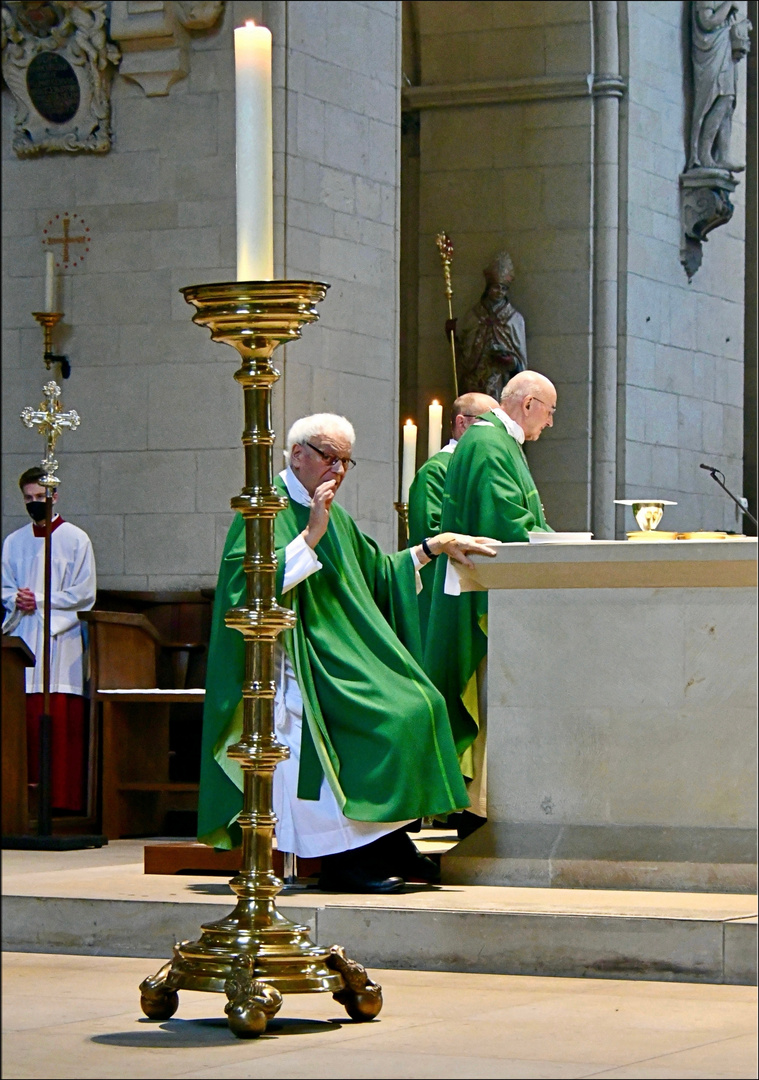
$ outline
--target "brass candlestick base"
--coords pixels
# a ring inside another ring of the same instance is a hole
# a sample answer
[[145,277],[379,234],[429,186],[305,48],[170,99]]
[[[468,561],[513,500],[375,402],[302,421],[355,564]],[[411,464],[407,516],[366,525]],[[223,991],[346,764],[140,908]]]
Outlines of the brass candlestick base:
[[278,633],[296,623],[294,613],[276,603],[275,581],[274,518],[286,504],[273,485],[272,457],[275,434],[271,425],[271,388],[279,377],[270,360],[277,345],[300,338],[302,325],[318,319],[315,304],[326,296],[326,284],[300,281],[210,283],[180,290],[196,311],[193,322],[210,328],[212,338],[237,349],[243,362],[234,375],[244,392],[245,424],[242,439],[245,456],[245,487],[230,503],[246,520],[246,605],[226,612],[225,621],[245,638],[245,681],[243,687],[243,731],[239,742],[228,748],[229,757],[239,762],[243,772],[243,808],[237,820],[242,832],[242,870],[230,883],[239,900],[234,910],[219,922],[203,925],[200,940],[176,945],[173,959],[140,985],[142,1010],[152,1019],[167,1019],[178,1009],[178,989],[224,992],[229,1000],[225,1008],[231,1030],[239,1037],[258,1037],[282,1005],[282,994],[330,991],[354,1020],[371,1020],[382,1008],[381,988],[338,946],[324,949],[310,942],[308,927],[290,922],[276,910],[274,899],[284,885],[273,873],[272,842],[276,819],[271,810],[273,774],[277,764],[288,756],[288,749],[275,740],[273,719],[274,683],[273,650]]
[[52,330],[63,317],[63,312],[32,312],[33,317],[43,327],[43,354],[48,370],[52,361]]
[[43,358],[48,372],[53,363],[61,363],[61,377],[66,379],[70,376],[71,366],[67,357],[54,354],[52,346],[52,330],[63,317],[64,312],[32,312],[33,317],[43,327]]

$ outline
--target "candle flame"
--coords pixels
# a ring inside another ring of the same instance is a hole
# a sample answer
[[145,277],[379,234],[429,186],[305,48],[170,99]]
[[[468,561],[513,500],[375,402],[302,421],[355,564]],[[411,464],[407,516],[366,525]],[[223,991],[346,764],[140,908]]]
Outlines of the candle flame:
[[439,403],[437,399],[433,399],[433,400],[431,403],[431,405],[435,406],[439,406]]
[[407,419],[405,423],[405,426],[414,426],[413,423],[414,422],[410,419]]
[[249,19],[245,21],[245,27],[251,28],[255,28],[256,24],[254,20],[253,19]]

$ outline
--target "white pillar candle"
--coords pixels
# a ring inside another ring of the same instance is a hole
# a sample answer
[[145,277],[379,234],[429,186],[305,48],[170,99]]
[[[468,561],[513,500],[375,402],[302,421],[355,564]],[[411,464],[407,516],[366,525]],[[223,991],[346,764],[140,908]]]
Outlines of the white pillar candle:
[[429,407],[428,440],[428,458],[438,453],[441,449],[442,431],[442,407],[437,400],[433,400]]
[[271,280],[273,276],[273,174],[271,70],[272,36],[267,28],[246,21],[245,26],[234,29],[235,59],[236,127],[237,272],[237,280]]
[[403,435],[403,450],[401,496],[401,502],[408,503],[409,497],[409,490],[416,471],[416,460],[417,426],[408,419],[402,429]]
[[46,257],[45,298],[45,304],[44,309],[47,313],[55,311],[55,259],[53,251],[48,249],[45,253]]

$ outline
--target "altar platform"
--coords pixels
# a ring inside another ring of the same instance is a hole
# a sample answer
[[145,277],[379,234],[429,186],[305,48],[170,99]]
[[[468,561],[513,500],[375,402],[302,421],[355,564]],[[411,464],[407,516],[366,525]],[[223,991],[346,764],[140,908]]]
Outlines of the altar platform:
[[[280,896],[277,904],[287,917],[310,926],[313,940],[321,944],[339,943],[370,968],[753,985],[756,981],[757,905],[754,895],[731,894],[450,885],[437,887],[411,886],[403,894],[381,897],[321,893],[314,887]],[[3,851],[3,949],[7,951],[149,958],[145,974],[151,973],[156,961],[170,959],[174,941],[198,938],[201,924],[225,916],[235,904],[226,876],[189,874],[159,875],[143,873],[145,840],[119,840],[99,849],[68,852]],[[441,853],[456,840],[441,830],[430,830],[416,836],[420,850]]]

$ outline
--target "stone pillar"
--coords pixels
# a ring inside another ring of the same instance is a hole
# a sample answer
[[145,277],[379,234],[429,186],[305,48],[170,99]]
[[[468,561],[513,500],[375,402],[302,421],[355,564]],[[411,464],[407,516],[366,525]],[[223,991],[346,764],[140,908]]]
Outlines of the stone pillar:
[[615,535],[616,457],[617,425],[618,241],[619,217],[619,100],[623,91],[619,73],[619,56],[617,22],[617,3],[612,0],[596,0],[593,5],[594,65],[593,86],[594,116],[593,213],[593,280],[592,449],[591,527],[597,539],[613,539]]

